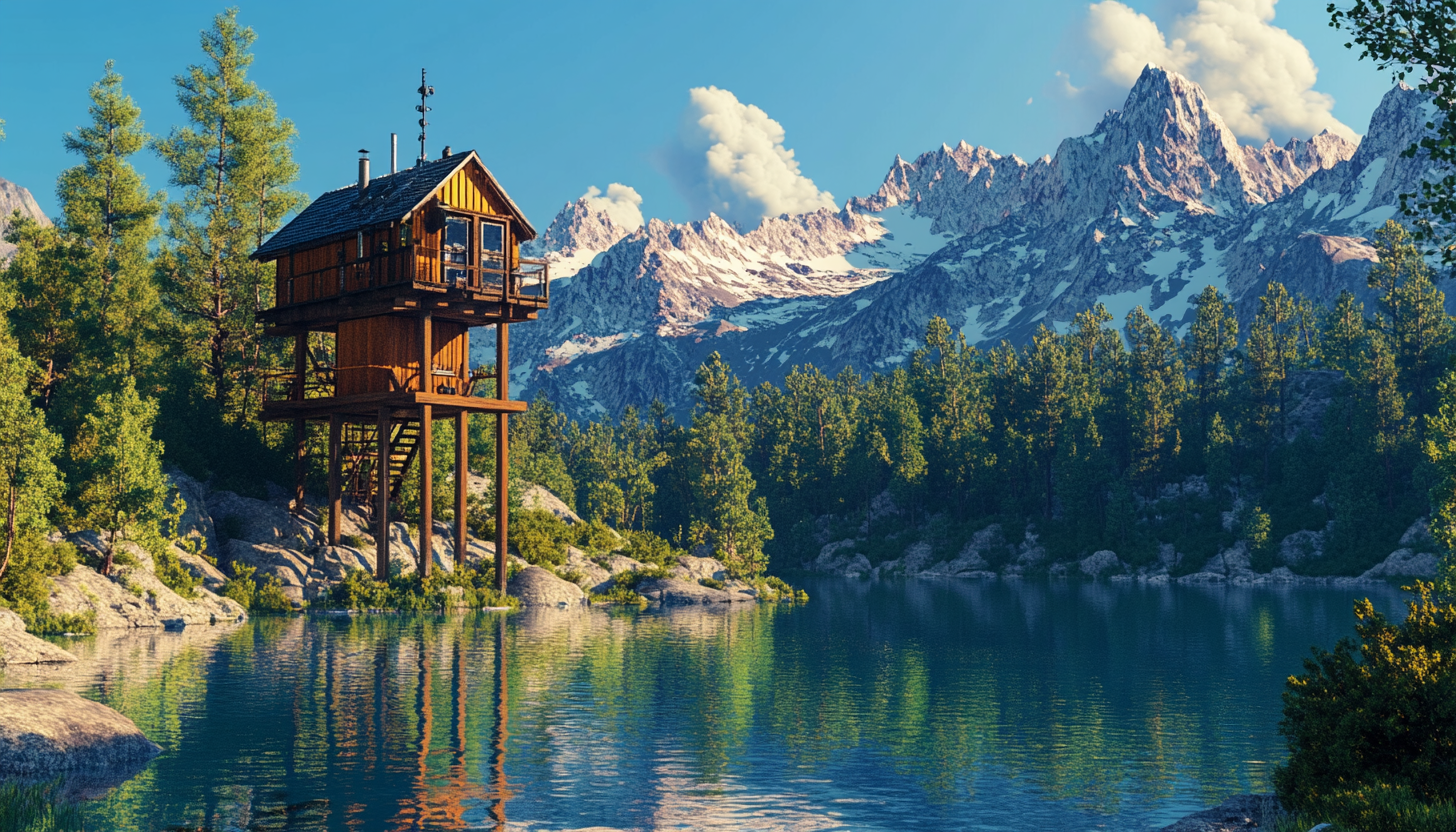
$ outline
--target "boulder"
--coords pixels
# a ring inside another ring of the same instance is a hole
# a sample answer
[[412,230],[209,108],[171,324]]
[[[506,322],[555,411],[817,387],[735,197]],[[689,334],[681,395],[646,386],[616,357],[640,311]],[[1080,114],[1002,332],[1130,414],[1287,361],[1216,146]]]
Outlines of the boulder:
[[606,558],[605,567],[611,575],[615,576],[622,573],[643,569],[645,565],[639,561],[623,555],[613,554]]
[[1251,558],[1246,540],[1237,542],[1232,546],[1223,550],[1207,562],[1202,571],[1222,573],[1229,578],[1253,575],[1251,567]]
[[852,577],[857,577],[871,572],[871,566],[864,555],[853,551],[857,544],[853,538],[827,544],[821,549],[819,554],[809,566],[812,570]]
[[297,550],[284,548],[275,544],[249,543],[234,539],[223,545],[229,563],[240,563],[257,568],[256,579],[262,580],[271,575],[278,578],[285,596],[297,605],[305,601],[305,590],[308,584],[308,577],[313,567],[313,560]]
[[1436,543],[1430,531],[1427,518],[1418,518],[1403,534],[1399,542],[1400,547],[1431,551],[1435,548]]
[[1408,548],[1403,548],[1391,553],[1385,560],[1366,571],[1360,577],[1367,580],[1401,577],[1432,579],[1436,576],[1438,568],[1438,560],[1435,555],[1428,553],[1418,553]]
[[[418,532],[412,534],[405,523],[390,523],[390,555],[391,563],[398,563],[402,574],[408,574],[417,571],[420,558]],[[454,571],[454,529],[448,524],[437,521],[432,525],[431,550],[433,569],[446,572]]]
[[69,574],[53,577],[49,600],[50,611],[57,614],[95,614],[96,626],[101,629],[143,627],[162,627],[165,619],[183,619],[188,625],[236,622],[246,619],[246,611],[232,599],[219,597],[201,586],[194,591],[196,598],[183,599],[148,571],[127,567],[118,567],[111,578],[103,576],[86,566],[78,565]]
[[580,586],[560,578],[543,568],[536,566],[527,566],[510,580],[507,588],[508,594],[519,599],[523,606],[534,607],[570,606],[583,603],[586,597]]
[[203,587],[213,592],[218,592],[228,578],[214,565],[202,557],[180,549],[174,544],[173,549],[180,563],[196,578],[200,580]]
[[220,544],[225,548],[230,539],[249,543],[266,544],[288,549],[303,550],[316,543],[316,527],[292,515],[282,504],[248,498],[229,491],[216,491],[207,496],[207,507],[213,520]]
[[1323,558],[1325,536],[1321,531],[1301,530],[1287,536],[1280,542],[1278,556],[1280,562],[1289,566],[1296,566]]
[[522,492],[522,505],[528,509],[536,509],[548,511],[565,521],[574,524],[582,522],[580,517],[559,497],[542,486],[532,484]]
[[669,571],[670,577],[688,581],[695,582],[705,579],[724,581],[728,580],[726,568],[718,559],[703,557],[689,556],[680,556],[675,564]]
[[576,583],[585,590],[601,593],[610,589],[613,579],[611,573],[591,559],[585,552],[573,546],[568,546],[566,563],[560,571],[574,573],[579,576]]
[[[172,486],[176,489],[175,497],[180,498],[185,506],[172,533],[174,537],[198,541],[201,553],[217,558],[220,553],[220,545],[216,535],[215,526],[207,504],[208,487],[178,469],[168,468],[166,473]],[[169,508],[175,508],[176,503],[169,503]]]
[[0,779],[11,778],[37,779],[78,772],[101,774],[109,770],[131,770],[155,757],[162,749],[145,737],[134,722],[111,708],[64,690],[36,689],[32,690],[0,690]]
[[716,589],[693,582],[672,578],[657,578],[642,581],[636,588],[636,592],[649,600],[665,606],[697,605],[751,601],[756,600],[753,595],[738,590]]
[[1234,832],[1238,830],[1271,829],[1284,813],[1274,795],[1260,794],[1245,794],[1233,796],[1218,806],[1189,815],[1174,823],[1162,828],[1157,832]]
[[0,609],[0,666],[26,664],[61,663],[75,661],[76,657],[60,647],[26,632],[24,622],[19,615],[9,609]]
[[1124,574],[1128,573],[1128,566],[1113,552],[1109,550],[1100,550],[1079,561],[1078,565],[1081,572],[1085,575],[1096,579],[1107,573]]

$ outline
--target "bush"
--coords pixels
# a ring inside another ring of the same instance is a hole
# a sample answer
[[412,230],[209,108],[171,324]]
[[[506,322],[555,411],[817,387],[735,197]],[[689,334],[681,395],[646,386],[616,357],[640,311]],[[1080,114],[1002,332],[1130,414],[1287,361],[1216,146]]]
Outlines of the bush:
[[1376,612],[1368,599],[1355,603],[1359,648],[1349,639],[1342,639],[1332,652],[1317,650],[1305,663],[1305,672],[1288,680],[1280,729],[1292,751],[1288,763],[1275,769],[1274,782],[1283,804],[1299,810],[1330,808],[1353,811],[1360,795],[1383,800],[1382,807],[1422,805],[1437,813],[1456,800],[1456,604],[1435,600],[1431,584],[1418,583],[1405,623],[1394,625]]
[[29,532],[19,536],[15,541],[10,564],[0,582],[0,605],[12,609],[24,620],[28,631],[38,634],[95,633],[95,613],[55,615],[50,612],[48,600],[52,585],[51,576],[70,574],[77,562],[76,549],[68,543],[52,543],[37,533]]
[[463,592],[455,594],[466,608],[506,607],[516,608],[520,603],[510,596],[501,594],[495,589],[493,565],[482,564],[478,567],[466,567],[448,573],[439,571],[422,580],[417,573],[391,576],[388,581],[377,581],[365,570],[351,570],[319,603],[323,606],[339,609],[363,610],[434,611],[444,609],[454,603],[448,588],[459,587]]
[[631,604],[644,605],[648,603],[646,599],[634,590],[643,580],[668,577],[669,571],[667,567],[662,565],[655,565],[636,570],[631,570],[617,574],[614,578],[612,587],[605,593],[595,593],[590,596],[592,603],[615,604]]
[[663,565],[675,562],[677,558],[689,554],[684,550],[675,548],[665,539],[651,532],[630,530],[625,533],[627,547],[623,550],[623,554],[644,564]]
[[529,563],[540,566],[552,566],[564,564],[567,558],[566,545],[575,539],[572,529],[566,522],[549,511],[532,509],[524,510],[513,516],[508,527],[509,539],[520,556]]
[[1341,830],[1358,830],[1362,832],[1449,832],[1456,829],[1456,804],[1446,801],[1431,803],[1416,798],[1409,788],[1376,783],[1338,790],[1319,800],[1304,813],[1308,817],[1317,817],[1333,823]]

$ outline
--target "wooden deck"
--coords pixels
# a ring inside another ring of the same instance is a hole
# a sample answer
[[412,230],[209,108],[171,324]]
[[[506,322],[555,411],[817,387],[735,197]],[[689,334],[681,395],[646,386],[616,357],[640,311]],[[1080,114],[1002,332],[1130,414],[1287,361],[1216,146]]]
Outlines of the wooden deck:
[[258,312],[257,319],[268,326],[265,334],[271,336],[295,335],[312,331],[336,332],[339,322],[384,315],[429,313],[440,320],[461,323],[469,327],[536,320],[540,311],[547,307],[548,300],[521,295],[513,297],[509,303],[502,303],[498,292],[484,293],[431,282],[406,281],[384,286],[367,288],[295,304],[279,306]]
[[340,397],[335,396],[267,402],[263,405],[262,416],[263,421],[289,421],[293,420],[328,421],[333,413],[359,421],[376,421],[382,408],[388,408],[394,420],[418,419],[423,406],[430,406],[435,419],[451,418],[462,413],[525,413],[528,406],[527,402],[456,395],[403,391],[384,393],[372,393]]

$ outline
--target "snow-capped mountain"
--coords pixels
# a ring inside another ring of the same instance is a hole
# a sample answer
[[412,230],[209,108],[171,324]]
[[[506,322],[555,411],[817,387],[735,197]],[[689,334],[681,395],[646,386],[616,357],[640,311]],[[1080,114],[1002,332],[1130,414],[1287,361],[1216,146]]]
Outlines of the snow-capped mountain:
[[[843,210],[770,218],[745,235],[718,218],[679,226],[655,220],[594,254],[572,279],[554,289],[552,308],[539,322],[519,329],[512,376],[527,397],[542,390],[574,416],[611,415],[659,397],[676,408],[687,404],[695,368],[710,350],[722,352],[747,384],[779,380],[794,365],[812,363],[831,374],[848,364],[865,373],[895,367],[917,347],[929,317],[943,316],[976,344],[1026,340],[1039,325],[1057,327],[1100,300],[1119,323],[1138,304],[1167,326],[1182,327],[1191,318],[1190,299],[1208,284],[1220,287],[1248,314],[1268,280],[1321,300],[1346,287],[1368,296],[1363,277],[1374,255],[1364,237],[1397,212],[1398,196],[1432,174],[1427,161],[1400,155],[1424,130],[1435,111],[1422,94],[1401,86],[1385,95],[1359,148],[1327,131],[1310,139],[1252,147],[1239,144],[1197,85],[1176,74],[1149,66],[1134,85],[1122,110],[1110,111],[1089,135],[1064,140],[1054,156],[1027,161],[963,143],[895,163],[875,195],[850,200]],[[583,229],[580,243],[565,232],[547,245],[588,251],[603,239],[581,205],[569,206],[551,227]]]
[[549,273],[552,280],[572,276],[595,257],[629,234],[632,229],[622,227],[605,211],[593,208],[587,197],[581,197],[563,208],[541,236],[522,247],[522,254],[527,257],[546,259],[550,266]]

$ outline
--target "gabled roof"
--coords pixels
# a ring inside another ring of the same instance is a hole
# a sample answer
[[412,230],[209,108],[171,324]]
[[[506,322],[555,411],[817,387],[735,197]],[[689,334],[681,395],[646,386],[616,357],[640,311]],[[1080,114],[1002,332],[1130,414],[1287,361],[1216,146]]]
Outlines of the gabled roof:
[[275,259],[292,249],[347,236],[362,228],[404,220],[417,210],[452,176],[474,159],[490,183],[505,201],[518,227],[515,234],[522,242],[536,238],[537,232],[474,151],[462,152],[371,180],[363,196],[359,196],[357,184],[323,194],[255,251],[251,259],[262,261]]

